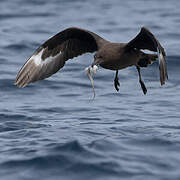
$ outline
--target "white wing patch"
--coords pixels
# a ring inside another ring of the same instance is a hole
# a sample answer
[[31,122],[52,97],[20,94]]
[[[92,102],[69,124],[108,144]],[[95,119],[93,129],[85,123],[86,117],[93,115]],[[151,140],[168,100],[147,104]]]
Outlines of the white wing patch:
[[158,57],[159,64],[161,63],[159,62],[163,59],[163,55],[159,48],[160,47],[157,47]]
[[65,62],[65,61],[63,58],[63,54],[61,51],[54,56],[50,56],[45,59],[42,59],[43,52],[46,50],[44,48],[39,51],[39,52],[32,55],[28,61],[27,61],[18,74],[16,80],[15,79],[15,84],[19,86],[17,87],[24,87],[30,83],[33,82],[40,80],[42,80],[49,77],[53,74],[57,72],[58,70],[64,66]]
[[50,62],[54,59],[61,54],[61,50],[57,55],[53,56],[50,56],[43,60],[42,57],[43,53],[45,49],[43,48],[38,54],[34,54],[30,59],[31,60],[32,59],[37,66],[46,64]]

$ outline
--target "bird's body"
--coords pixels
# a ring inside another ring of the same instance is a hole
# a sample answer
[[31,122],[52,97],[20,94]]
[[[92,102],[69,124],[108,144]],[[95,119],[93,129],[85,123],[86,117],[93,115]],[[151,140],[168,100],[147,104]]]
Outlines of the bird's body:
[[[115,70],[120,70],[129,66],[136,65],[140,57],[140,51],[136,50],[132,50],[131,52],[125,52],[125,43],[106,43],[96,54],[97,58],[97,60],[95,56],[95,63],[99,64],[102,67],[106,69]],[[103,58],[100,57],[102,56]],[[98,58],[99,57],[101,58]]]
[[[147,91],[146,88],[142,80],[140,72],[140,67],[146,67],[150,64],[159,58],[160,76],[161,85],[165,84],[165,80],[168,78],[166,65],[165,58],[166,55],[164,50],[157,39],[154,36],[148,29],[143,27],[138,35],[134,39],[127,43],[113,43],[106,40],[94,33],[89,31],[77,28],[69,28],[57,34],[48,40],[38,48],[21,69],[17,76],[15,83],[18,87],[23,87],[32,82],[44,79],[50,76],[55,73],[64,66],[67,60],[88,52],[96,52],[94,56],[94,61],[91,66],[93,69],[93,66],[98,65],[106,69],[115,70],[116,74],[114,81],[114,85],[117,91],[119,90],[118,71],[127,67],[135,65],[138,71],[139,79],[144,95]],[[157,54],[147,54],[142,51],[140,50],[146,49],[152,51],[157,52]],[[92,81],[91,74],[89,75],[89,76]]]

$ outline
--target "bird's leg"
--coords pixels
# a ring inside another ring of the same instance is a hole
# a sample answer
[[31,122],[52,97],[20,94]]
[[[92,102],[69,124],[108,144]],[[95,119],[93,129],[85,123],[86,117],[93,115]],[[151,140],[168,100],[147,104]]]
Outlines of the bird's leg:
[[119,87],[120,85],[118,75],[118,70],[116,70],[116,73],[114,81],[114,85],[116,90],[119,91],[118,85]]
[[143,81],[142,80],[141,76],[140,67],[138,66],[136,66],[138,72],[139,78],[139,82],[143,91],[144,94],[148,93],[147,92],[146,86],[145,85]]

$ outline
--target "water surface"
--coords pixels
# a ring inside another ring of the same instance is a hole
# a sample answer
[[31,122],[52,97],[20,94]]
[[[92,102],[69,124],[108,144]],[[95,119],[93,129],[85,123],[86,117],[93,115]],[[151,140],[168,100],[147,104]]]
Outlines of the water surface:
[[[66,180],[117,180],[121,179],[134,180],[159,180],[180,179],[180,110],[180,94],[179,77],[180,55],[179,46],[180,30],[180,1],[174,0],[155,1],[133,0],[122,1],[114,0],[110,1],[98,0],[67,0],[38,1],[32,0],[1,0],[0,7],[0,93],[1,100],[0,107],[0,175],[2,180],[28,180],[32,179],[57,180],[61,179]],[[19,89],[13,85],[16,75],[20,68],[40,44],[58,32],[71,26],[75,26],[87,29],[97,33],[108,40],[118,42],[129,42],[139,31],[142,26],[148,27],[161,42],[167,53],[167,59],[169,75],[169,80],[165,86],[160,87],[158,65],[155,63],[142,71],[143,78],[148,89],[148,94],[144,96],[140,87],[135,66],[118,72],[121,85],[120,92],[116,92],[113,86],[115,72],[103,69],[99,70],[95,77],[96,97],[92,102],[92,91],[89,80],[85,74],[84,69],[93,62],[93,54],[86,54],[69,61],[61,71],[46,80],[32,84],[23,89]]]

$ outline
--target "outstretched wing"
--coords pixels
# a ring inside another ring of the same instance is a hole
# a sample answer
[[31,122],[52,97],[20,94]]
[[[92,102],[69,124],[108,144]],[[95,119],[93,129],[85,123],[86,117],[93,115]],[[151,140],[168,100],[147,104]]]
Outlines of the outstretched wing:
[[159,53],[158,54],[159,63],[160,75],[160,79],[161,85],[165,84],[165,80],[168,79],[167,69],[166,65],[166,61],[165,58],[166,54],[163,47],[162,47],[160,43],[155,37],[147,28],[143,27],[138,35],[132,40],[128,43],[127,44],[125,48],[128,50],[132,48],[141,49],[145,49]]
[[77,28],[69,28],[57,34],[48,40],[37,49],[34,53],[24,65],[19,72],[16,78],[15,83],[18,87],[24,87],[28,84],[32,82],[44,79],[50,76],[55,73],[61,68],[62,68],[67,60],[88,52],[93,52],[98,50],[101,46],[101,45],[105,40],[96,34],[89,31]]

